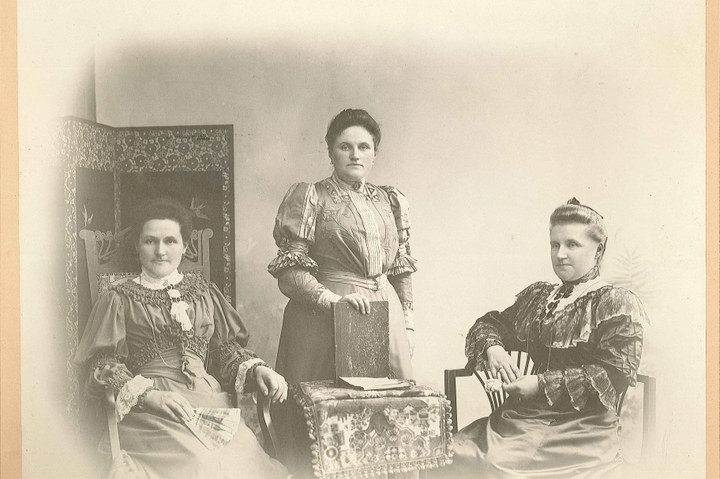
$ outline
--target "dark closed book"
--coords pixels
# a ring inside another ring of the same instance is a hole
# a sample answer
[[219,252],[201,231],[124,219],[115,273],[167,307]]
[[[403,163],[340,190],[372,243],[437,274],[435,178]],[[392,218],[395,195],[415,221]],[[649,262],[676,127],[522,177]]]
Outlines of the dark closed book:
[[370,302],[370,314],[362,314],[348,303],[332,303],[332,308],[335,330],[335,347],[336,381],[340,376],[347,377],[372,377],[379,378],[388,377],[390,372],[389,363],[389,311],[387,302]]

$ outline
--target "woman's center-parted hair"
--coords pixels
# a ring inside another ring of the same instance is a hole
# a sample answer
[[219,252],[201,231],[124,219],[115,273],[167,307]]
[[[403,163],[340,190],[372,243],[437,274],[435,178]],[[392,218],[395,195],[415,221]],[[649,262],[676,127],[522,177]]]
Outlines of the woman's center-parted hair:
[[373,138],[374,148],[377,152],[381,138],[381,131],[379,125],[366,110],[359,109],[345,109],[336,115],[330,123],[325,136],[325,140],[329,151],[333,148],[334,143],[338,136],[346,129],[353,126],[360,126],[367,130]]
[[572,223],[584,224],[587,225],[587,235],[605,247],[607,239],[607,231],[602,216],[593,209],[588,206],[581,204],[576,198],[572,198],[567,203],[556,208],[550,216],[550,228],[557,225]]
[[133,225],[133,244],[137,244],[145,223],[151,220],[172,220],[177,222],[180,227],[181,236],[184,244],[188,245],[190,241],[193,227],[192,220],[192,212],[187,208],[175,199],[162,197],[148,200],[141,204]]

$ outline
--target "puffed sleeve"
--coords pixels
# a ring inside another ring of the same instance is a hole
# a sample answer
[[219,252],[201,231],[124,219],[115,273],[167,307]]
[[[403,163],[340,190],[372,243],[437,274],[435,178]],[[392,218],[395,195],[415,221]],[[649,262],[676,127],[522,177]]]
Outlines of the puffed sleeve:
[[279,288],[283,294],[292,299],[312,303],[329,310],[332,301],[336,301],[341,297],[329,291],[313,276],[317,273],[318,265],[309,255],[309,249],[315,240],[315,225],[318,212],[318,195],[314,184],[298,183],[292,185],[282,201],[276,218],[273,236],[279,249],[276,257],[268,266],[268,272],[277,278]]
[[561,370],[551,370],[539,375],[539,384],[550,405],[568,395],[575,410],[583,410],[596,405],[598,401],[607,409],[614,409],[620,395],[630,385],[635,385],[643,344],[643,323],[647,321],[646,313],[639,299],[632,292],[619,288],[614,288],[603,294],[593,306],[596,326],[590,335],[587,342],[578,344],[579,353],[585,358],[581,367],[572,367]]
[[313,273],[317,272],[318,265],[308,254],[309,246],[314,243],[315,235],[315,223],[317,211],[318,199],[317,192],[313,184],[303,183],[295,183],[289,190],[285,196],[279,208],[275,223],[273,234],[276,243],[279,249],[276,258],[268,265],[268,271],[277,278],[282,271],[290,267],[300,267]]
[[96,302],[93,308],[74,357],[75,363],[87,366],[91,376],[86,384],[86,392],[95,397],[100,396],[104,390],[110,388],[117,394],[133,376],[125,364],[128,354],[123,306],[121,296],[116,292],[111,290],[102,294]]
[[468,360],[466,368],[471,370],[482,371],[488,369],[486,351],[490,346],[499,345],[506,349],[519,350],[521,346],[515,328],[515,319],[519,310],[527,307],[529,303],[543,288],[547,287],[547,283],[539,282],[529,286],[516,295],[516,301],[509,307],[502,312],[494,311],[487,313],[478,319],[471,328],[466,338],[465,353]]
[[128,352],[125,336],[126,332],[121,296],[116,292],[111,290],[100,295],[92,310],[75,355],[75,361],[80,364],[86,364],[90,359],[113,358],[122,363],[127,358]]
[[395,290],[402,304],[406,329],[414,330],[412,279],[411,274],[417,271],[416,260],[410,255],[410,227],[409,204],[406,197],[396,188],[392,186],[379,186],[387,195],[395,221],[398,234],[398,251],[393,262],[387,270],[388,279]]
[[225,390],[235,390],[242,393],[252,391],[255,382],[249,380],[251,370],[260,365],[268,366],[252,351],[247,348],[249,334],[239,313],[226,299],[214,283],[211,283],[209,292],[213,306],[213,320],[215,329],[209,345],[209,361],[208,370],[221,384]]
[[396,188],[392,186],[381,186],[380,188],[386,192],[388,196],[398,232],[399,246],[397,254],[390,268],[388,269],[387,274],[390,277],[401,275],[405,273],[413,273],[417,271],[416,264],[417,260],[412,257],[410,251],[410,225],[409,203],[406,197]]
[[102,294],[94,306],[74,358],[75,362],[87,366],[90,374],[85,386],[86,394],[96,399],[102,397],[105,391],[111,390],[115,396],[115,409],[118,421],[122,420],[154,386],[154,381],[141,375],[134,376],[125,364],[128,354],[126,338],[125,314],[122,298],[116,291],[111,290]]

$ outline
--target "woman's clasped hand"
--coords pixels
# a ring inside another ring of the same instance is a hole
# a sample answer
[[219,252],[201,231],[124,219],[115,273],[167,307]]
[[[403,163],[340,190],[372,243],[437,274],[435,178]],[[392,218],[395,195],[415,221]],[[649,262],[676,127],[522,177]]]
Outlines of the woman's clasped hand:
[[487,348],[487,352],[488,362],[490,366],[490,371],[493,378],[501,379],[505,385],[513,382],[521,376],[517,367],[508,353],[502,346],[495,345]]
[[493,385],[490,389],[495,390],[501,389],[510,396],[522,399],[531,397],[537,395],[539,391],[538,380],[537,375],[521,375],[516,365],[511,357],[503,347],[498,345],[488,347],[486,352],[491,370],[491,376],[501,382],[501,385]]

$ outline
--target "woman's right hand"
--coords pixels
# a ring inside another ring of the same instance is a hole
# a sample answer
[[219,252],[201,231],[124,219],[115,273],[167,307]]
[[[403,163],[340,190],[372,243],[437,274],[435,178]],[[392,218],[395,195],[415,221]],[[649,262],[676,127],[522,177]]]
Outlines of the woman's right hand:
[[516,365],[503,346],[498,345],[494,345],[487,348],[486,353],[491,374],[493,378],[501,379],[506,384],[512,383],[521,376]]
[[358,293],[351,293],[344,296],[337,301],[340,302],[345,302],[349,303],[357,310],[362,314],[368,314],[370,311],[370,303],[368,299]]
[[151,390],[146,395],[144,403],[144,410],[163,417],[179,422],[184,422],[189,420],[194,416],[194,412],[193,408],[187,399],[178,393],[170,391]]

